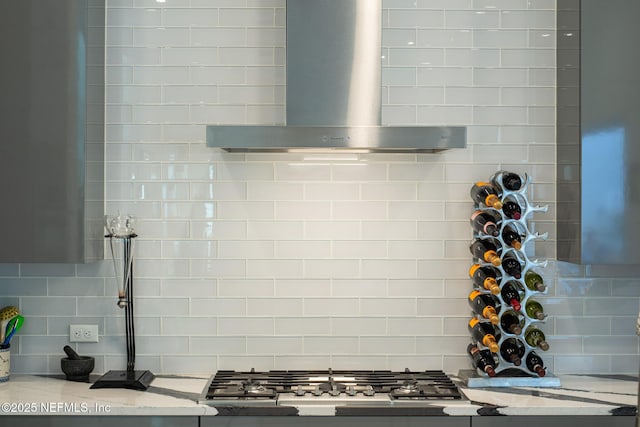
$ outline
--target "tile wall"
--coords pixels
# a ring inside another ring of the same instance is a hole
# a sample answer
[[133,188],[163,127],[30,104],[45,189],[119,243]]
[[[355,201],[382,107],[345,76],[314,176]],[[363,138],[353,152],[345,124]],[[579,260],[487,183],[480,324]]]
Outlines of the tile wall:
[[[470,184],[504,168],[532,175],[531,200],[550,205],[549,213],[536,215],[534,230],[551,233],[549,240],[528,249],[538,257],[554,260],[555,141],[555,0],[384,0],[383,117],[384,124],[468,125],[468,148],[427,155],[373,155],[229,154],[205,147],[205,124],[284,123],[285,1],[277,0],[108,0],[107,59],[106,212],[134,213],[139,219],[135,269],[137,296],[137,366],[159,373],[210,373],[218,369],[294,369],[298,368],[443,369],[449,373],[470,366],[464,353],[467,344],[469,243]],[[0,265],[0,302],[18,304],[29,320],[14,347],[12,365],[15,372],[57,372],[70,323],[97,323],[100,330],[100,343],[77,345],[78,352],[97,356],[97,371],[124,368],[123,313],[117,308],[110,261],[84,265]],[[637,372],[638,344],[634,329],[640,293],[639,280],[553,261],[543,273],[553,288],[543,302],[551,316],[545,327],[552,350],[543,356],[554,372]]]

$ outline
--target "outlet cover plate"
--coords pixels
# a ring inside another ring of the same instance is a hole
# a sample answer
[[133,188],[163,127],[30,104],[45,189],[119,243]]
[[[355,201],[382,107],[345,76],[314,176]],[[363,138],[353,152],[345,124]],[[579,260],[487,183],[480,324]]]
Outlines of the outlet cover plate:
[[70,342],[98,342],[98,325],[77,325],[71,324],[70,329],[69,338]]

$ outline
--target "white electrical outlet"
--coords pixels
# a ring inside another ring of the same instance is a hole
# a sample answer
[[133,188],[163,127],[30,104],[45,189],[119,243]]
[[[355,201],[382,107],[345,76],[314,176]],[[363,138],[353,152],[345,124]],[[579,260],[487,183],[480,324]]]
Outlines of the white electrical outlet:
[[70,327],[70,335],[69,333],[70,342],[98,342],[98,325],[76,325],[72,324]]

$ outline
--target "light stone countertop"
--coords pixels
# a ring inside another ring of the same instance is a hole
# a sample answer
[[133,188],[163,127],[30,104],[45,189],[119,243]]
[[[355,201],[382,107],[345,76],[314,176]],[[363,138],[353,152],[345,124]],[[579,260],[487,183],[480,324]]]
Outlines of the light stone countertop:
[[[145,416],[160,415],[189,416],[213,416],[219,412],[214,407],[197,403],[198,398],[210,377],[188,376],[158,376],[147,391],[139,391],[120,389],[89,389],[90,384],[66,381],[59,377],[24,375],[12,375],[10,381],[0,384],[0,415],[127,415]],[[503,415],[635,415],[638,385],[636,378],[630,376],[560,375],[561,388],[517,387],[468,388],[463,385],[459,387],[468,400],[454,401],[437,401],[426,405],[432,408],[439,408],[442,415],[462,416]],[[335,415],[334,408],[311,406],[298,408],[299,415]],[[402,411],[402,405],[393,409]]]

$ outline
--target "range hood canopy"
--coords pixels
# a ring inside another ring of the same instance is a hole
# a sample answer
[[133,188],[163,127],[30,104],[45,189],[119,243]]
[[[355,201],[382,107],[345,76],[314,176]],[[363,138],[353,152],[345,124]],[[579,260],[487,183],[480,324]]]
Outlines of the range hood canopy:
[[231,152],[264,152],[327,151],[336,150],[354,152],[432,152],[452,148],[464,148],[466,144],[466,128],[446,126],[381,126],[381,0],[287,0],[287,7],[286,126],[218,125],[207,126],[207,145],[224,149]]

